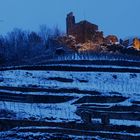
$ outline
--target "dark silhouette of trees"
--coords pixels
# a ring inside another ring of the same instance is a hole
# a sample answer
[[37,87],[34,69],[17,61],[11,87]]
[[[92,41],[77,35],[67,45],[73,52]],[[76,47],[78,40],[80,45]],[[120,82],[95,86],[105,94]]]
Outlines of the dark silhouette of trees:
[[39,32],[30,31],[26,31],[16,28],[14,29],[6,35],[4,36],[0,36],[0,64],[7,65],[20,65],[25,64],[32,63],[34,57],[40,57],[43,55],[52,55],[50,54],[54,52],[49,51],[50,47],[54,47],[49,44],[50,42],[49,40],[53,41],[53,38],[57,36],[61,33],[59,29],[57,28],[53,30],[52,30],[48,28],[44,25],[43,24],[40,28]]
[[[0,64],[1,66],[20,65],[24,65],[35,64],[40,63],[44,61],[47,61],[47,59],[59,59],[59,61],[62,57],[62,60],[73,59],[101,59],[99,58],[108,59],[115,59],[117,60],[131,58],[135,59],[139,58],[140,54],[140,51],[137,51],[133,48],[124,48],[122,44],[104,45],[104,46],[107,50],[107,52],[104,52],[100,53],[100,51],[96,53],[96,52],[89,51],[91,52],[86,52],[78,53],[77,50],[74,50],[69,53],[69,49],[67,44],[63,43],[60,43],[57,39],[62,37],[63,33],[61,32],[57,26],[52,30],[45,25],[41,25],[38,32],[30,31],[26,31],[16,28],[12,31],[8,33],[4,36],[0,35]],[[67,39],[67,36],[63,37]]]

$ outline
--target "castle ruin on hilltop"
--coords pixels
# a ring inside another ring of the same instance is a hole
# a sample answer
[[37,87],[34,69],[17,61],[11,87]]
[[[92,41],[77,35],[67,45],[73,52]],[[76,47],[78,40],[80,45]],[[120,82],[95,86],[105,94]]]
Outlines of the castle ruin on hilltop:
[[75,22],[75,18],[72,12],[71,11],[68,15],[67,13],[66,21],[66,25],[67,35],[71,35],[75,37],[77,42],[82,43],[84,43],[88,41],[89,40],[91,40],[98,43],[102,43],[104,41],[103,32],[98,31],[98,26],[89,22],[85,20],[81,21],[77,23]]
[[90,21],[84,20],[77,22],[75,21],[75,17],[73,14],[73,12],[69,12],[71,13],[67,14],[66,21],[66,33],[68,33],[64,36],[60,36],[58,39],[58,42],[64,46],[67,46],[68,49],[80,52],[88,51],[97,52],[105,52],[103,53],[109,52],[113,53],[114,52],[118,53],[122,51],[123,52],[125,48],[127,50],[125,51],[135,52],[135,50],[139,50],[140,52],[140,39],[138,38],[134,38],[131,44],[129,40],[122,40],[121,38],[119,41],[116,35],[112,35],[104,36],[103,32],[99,30],[98,26],[95,24],[88,22]]

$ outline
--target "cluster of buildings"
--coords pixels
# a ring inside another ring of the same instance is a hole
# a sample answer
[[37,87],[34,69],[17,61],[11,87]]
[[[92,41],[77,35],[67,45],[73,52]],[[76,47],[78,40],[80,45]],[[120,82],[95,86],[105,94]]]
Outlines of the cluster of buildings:
[[131,47],[137,50],[140,50],[140,40],[138,38],[134,38],[130,44],[130,41],[128,40],[122,41],[124,40],[119,41],[116,35],[110,35],[106,37],[105,38],[102,31],[99,31],[98,26],[89,22],[85,20],[81,21],[77,23],[75,21],[75,17],[72,12],[68,14],[67,15],[66,20],[66,24],[67,36],[71,36],[75,37],[76,43],[85,43],[90,41],[91,42],[94,44],[102,45],[117,44],[122,44],[120,45],[126,44],[123,46],[131,48],[129,47]]

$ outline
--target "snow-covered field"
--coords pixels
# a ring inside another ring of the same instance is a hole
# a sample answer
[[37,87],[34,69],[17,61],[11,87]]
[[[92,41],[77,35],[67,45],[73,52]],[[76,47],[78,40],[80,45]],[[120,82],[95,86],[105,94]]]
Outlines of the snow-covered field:
[[[53,89],[60,89],[62,88],[71,90],[71,89],[75,88],[81,90],[93,91],[97,91],[104,95],[110,95],[114,93],[118,93],[122,95],[127,97],[131,97],[131,101],[139,98],[140,101],[140,74],[138,73],[126,73],[94,72],[74,72],[52,71],[37,71],[17,70],[10,70],[6,71],[1,71],[0,74],[0,78],[2,79],[0,83],[0,86],[17,87],[31,87]],[[71,113],[68,112],[74,112],[76,108],[70,103],[76,101],[74,100],[66,103],[51,104],[47,105],[37,104],[17,103],[5,102],[4,101],[0,102],[0,106],[1,108],[5,108],[16,111],[20,110],[21,116],[25,116],[29,113],[34,115],[44,116],[44,114],[48,114],[47,115],[46,117],[50,117],[51,115],[55,118],[60,117],[67,119],[65,118],[71,118]],[[36,92],[28,92],[28,94],[49,95],[53,95],[56,93]],[[56,79],[59,78],[57,77],[67,79],[72,81],[64,82]],[[10,91],[11,93],[24,94],[25,92]],[[75,92],[74,96],[78,98],[84,96],[81,94],[76,94]],[[0,92],[7,92],[7,90],[0,90]],[[63,93],[63,95],[70,95],[70,93]],[[62,93],[57,93],[57,96],[62,95]],[[47,113],[43,111],[47,109]],[[55,109],[57,111],[51,111]],[[24,115],[21,113],[25,113]]]
[[[140,102],[140,73],[131,73],[109,72],[85,72],[63,71],[54,71],[42,70],[44,71],[39,70],[35,71],[36,70],[7,70],[5,71],[0,71],[0,93],[7,93],[21,95],[19,94],[26,95],[43,95],[70,96],[75,97],[67,102],[47,103],[22,103],[12,100],[13,99],[7,100],[0,100],[0,109],[4,109],[6,110],[13,111],[16,115],[10,119],[31,120],[29,119],[38,120],[52,122],[68,122],[70,121],[81,122],[80,117],[75,114],[77,107],[74,103],[81,98],[85,96],[96,96],[95,92],[99,93],[99,96],[114,96],[112,95],[127,97],[129,98],[123,102],[118,103],[126,106],[134,104],[131,102],[135,101]],[[63,89],[61,93],[55,92],[32,91],[20,91],[20,89],[16,90],[12,89],[16,87],[23,88],[39,89],[37,88],[44,89],[52,89],[59,90]],[[127,121],[111,120],[111,125],[131,125],[140,126],[140,121]],[[79,93],[70,92],[74,89],[78,89]],[[96,103],[102,105],[105,103]],[[107,103],[112,105],[114,103]],[[0,118],[7,118],[6,116]],[[7,89],[9,86],[11,89]],[[87,92],[91,90],[91,93]],[[139,106],[140,104],[136,104]]]
[[[118,92],[123,94],[124,95],[130,95],[139,94],[140,92],[140,86],[139,88],[140,82],[140,73],[124,73],[98,72],[73,72],[53,71],[37,71],[17,70],[11,70],[7,71],[1,71],[0,74],[0,78],[4,80],[0,82],[0,86],[24,87],[30,87],[35,86],[45,88],[55,88],[53,89],[60,88],[69,88],[67,89],[76,88],[82,90],[90,90],[102,92]],[[70,82],[63,82],[56,79],[57,80],[51,79],[54,78],[59,78],[64,78],[69,79],[72,81]],[[83,83],[79,81],[84,80]]]
[[24,120],[25,119],[29,119],[34,118],[36,120],[46,121],[59,122],[66,121],[64,122],[80,120],[80,117],[75,114],[76,108],[76,106],[72,105],[71,106],[71,102],[72,101],[63,103],[47,104],[41,104],[32,103],[34,104],[24,103],[10,102],[0,101],[0,105],[1,109],[5,109],[13,111],[16,113],[16,117],[12,118],[15,119],[20,119]]

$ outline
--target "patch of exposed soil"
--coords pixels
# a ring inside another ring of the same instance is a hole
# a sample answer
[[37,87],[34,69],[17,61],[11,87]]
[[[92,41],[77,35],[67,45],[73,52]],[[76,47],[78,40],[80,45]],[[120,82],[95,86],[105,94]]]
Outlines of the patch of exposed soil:
[[125,101],[127,98],[126,97],[118,96],[85,96],[81,98],[74,103],[75,104],[90,103],[117,103]]
[[29,92],[42,92],[57,93],[74,93],[85,94],[100,95],[101,93],[97,91],[85,90],[81,90],[77,88],[60,88],[56,89],[52,88],[48,88],[34,87],[14,87],[4,86],[0,86],[0,89],[14,91]]
[[4,109],[0,109],[0,118],[6,117],[7,118],[12,118],[16,117],[16,113],[10,110]]
[[53,80],[61,82],[73,82],[73,79],[64,78],[60,77],[51,77],[47,79],[49,80]]
[[18,94],[8,93],[4,92],[3,94],[1,91],[0,96],[0,101],[7,101],[14,102],[29,103],[60,103],[69,101],[75,98],[72,96],[59,96],[55,95],[57,96],[53,95],[39,95],[23,94]]

